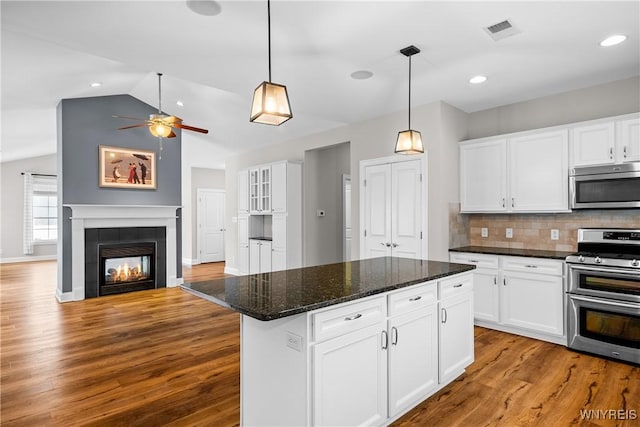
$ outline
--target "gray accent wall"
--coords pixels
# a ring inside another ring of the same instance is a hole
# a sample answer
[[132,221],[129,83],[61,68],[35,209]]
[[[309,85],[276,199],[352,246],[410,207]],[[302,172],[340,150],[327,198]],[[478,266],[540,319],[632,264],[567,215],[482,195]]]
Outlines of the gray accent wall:
[[[155,108],[129,95],[68,99],[61,100],[57,108],[57,122],[58,130],[57,153],[59,193],[60,204],[130,205],[160,205],[181,206],[181,132],[174,138],[164,140],[161,160],[158,151],[158,140],[151,135],[146,127],[123,130],[117,128],[137,123],[137,121],[111,117],[115,115],[142,118],[148,118],[150,114],[157,113]],[[157,151],[156,166],[157,188],[153,190],[120,189],[99,187],[99,145]],[[72,258],[70,236],[71,222],[69,218],[72,213],[70,208],[64,208],[59,223],[59,235],[63,237],[60,253],[58,275],[58,289],[63,292],[71,292],[71,262]],[[181,251],[178,250],[177,262],[179,267],[177,277],[181,277]],[[181,248],[181,227],[177,227],[177,247]],[[177,216],[181,214],[178,209]]]

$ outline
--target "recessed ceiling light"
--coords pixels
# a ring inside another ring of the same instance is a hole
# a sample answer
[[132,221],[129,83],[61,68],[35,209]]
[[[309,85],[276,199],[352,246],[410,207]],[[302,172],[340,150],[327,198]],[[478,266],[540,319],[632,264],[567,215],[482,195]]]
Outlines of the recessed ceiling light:
[[354,79],[362,80],[371,78],[374,74],[370,71],[366,70],[360,70],[353,72],[350,76]]
[[485,82],[487,79],[487,77],[482,75],[478,75],[473,77],[469,80],[470,83],[475,84],[479,84]]
[[616,45],[626,40],[626,36],[622,35],[613,35],[609,37],[600,42],[600,46],[604,47],[608,47]]
[[102,84],[99,82],[92,82],[90,85],[90,86],[95,88],[96,87],[100,87]]
[[178,106],[183,107],[184,105],[182,101],[178,100],[176,103]]
[[216,1],[212,0],[186,0],[186,4],[189,9],[198,14],[206,16],[214,16],[220,14],[222,9],[220,4]]

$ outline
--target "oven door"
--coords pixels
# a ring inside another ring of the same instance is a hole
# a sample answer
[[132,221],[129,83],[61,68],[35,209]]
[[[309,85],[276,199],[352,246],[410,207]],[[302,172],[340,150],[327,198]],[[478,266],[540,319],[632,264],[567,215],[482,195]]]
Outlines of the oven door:
[[640,303],[640,272],[636,269],[630,269],[607,267],[595,267],[572,264],[569,264],[569,292],[578,294]]
[[573,349],[640,364],[640,304],[631,303],[579,295],[569,294],[568,333],[568,347]]
[[640,171],[628,171],[630,172],[610,173],[587,175],[575,175],[570,177],[570,197],[572,209],[591,208],[633,208],[640,207]]

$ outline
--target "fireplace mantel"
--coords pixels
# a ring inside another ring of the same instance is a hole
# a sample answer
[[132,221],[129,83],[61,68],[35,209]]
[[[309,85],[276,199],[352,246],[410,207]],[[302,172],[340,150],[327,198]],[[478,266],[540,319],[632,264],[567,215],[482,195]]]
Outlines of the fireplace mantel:
[[72,259],[71,268],[72,290],[71,295],[59,292],[57,296],[60,301],[79,300],[85,299],[85,262],[84,258],[85,248],[85,229],[96,228],[141,227],[166,227],[166,287],[174,287],[182,283],[182,278],[177,278],[177,259],[176,210],[182,206],[156,205],[98,205],[76,204],[64,204],[63,206],[71,209],[71,247]]

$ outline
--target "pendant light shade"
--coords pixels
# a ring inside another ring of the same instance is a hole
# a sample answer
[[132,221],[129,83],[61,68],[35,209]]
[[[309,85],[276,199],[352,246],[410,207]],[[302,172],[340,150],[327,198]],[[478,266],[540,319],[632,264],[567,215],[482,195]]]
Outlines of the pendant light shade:
[[287,92],[286,86],[271,82],[271,48],[270,25],[270,0],[267,0],[268,24],[268,50],[269,80],[262,83],[255,89],[254,94],[250,118],[250,122],[254,122],[277,126],[292,118],[291,110]]
[[256,88],[254,92],[253,102],[250,121],[255,122],[272,125],[279,125],[293,117],[292,116],[286,86],[265,81]]
[[[149,126],[149,130],[151,134],[155,137],[159,137],[166,138],[170,135],[172,131],[171,127],[161,123],[154,123]],[[150,121],[155,121],[164,117],[162,114],[151,114],[150,117]]]
[[419,154],[424,153],[424,148],[420,132],[411,129],[411,56],[420,52],[420,49],[412,45],[401,50],[400,52],[409,58],[409,94],[408,117],[408,129],[398,133],[395,150],[395,153],[400,154]]

